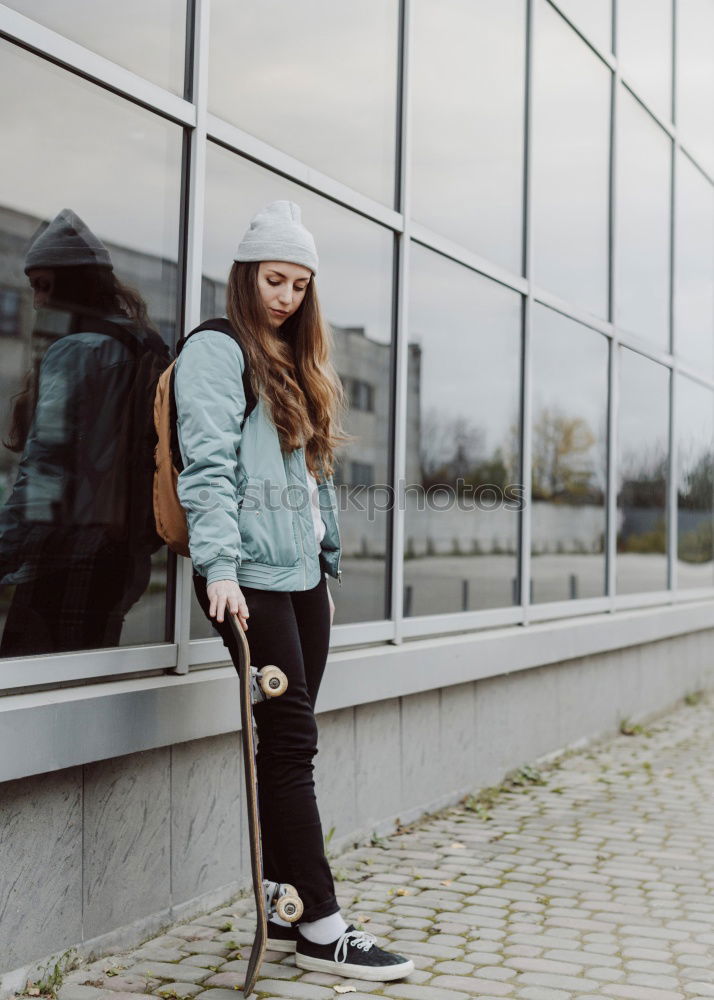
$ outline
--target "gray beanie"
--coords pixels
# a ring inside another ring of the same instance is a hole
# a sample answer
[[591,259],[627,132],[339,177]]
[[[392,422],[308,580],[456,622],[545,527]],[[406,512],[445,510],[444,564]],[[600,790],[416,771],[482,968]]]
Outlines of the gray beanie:
[[25,256],[25,273],[34,268],[51,268],[67,266],[92,265],[113,268],[108,250],[75,212],[70,209],[63,209],[33,241]]
[[288,200],[278,200],[270,203],[254,216],[240,243],[234,259],[238,261],[264,261],[268,260],[292,262],[310,268],[316,275],[318,266],[318,257],[313,236],[301,223],[301,209],[296,203]]

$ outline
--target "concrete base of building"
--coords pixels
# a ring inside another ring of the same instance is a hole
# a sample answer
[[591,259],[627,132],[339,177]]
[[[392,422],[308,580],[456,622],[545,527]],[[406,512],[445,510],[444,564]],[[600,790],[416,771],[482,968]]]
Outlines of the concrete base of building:
[[[223,905],[250,886],[250,873],[244,816],[239,733],[228,733],[0,783],[0,998],[22,991],[26,982],[72,947],[86,960],[135,946],[171,925]],[[315,768],[317,793],[329,854],[460,800],[463,795],[500,782],[510,770],[613,735],[625,719],[641,723],[668,710],[687,693],[714,687],[713,628],[653,642],[319,714],[320,739]]]

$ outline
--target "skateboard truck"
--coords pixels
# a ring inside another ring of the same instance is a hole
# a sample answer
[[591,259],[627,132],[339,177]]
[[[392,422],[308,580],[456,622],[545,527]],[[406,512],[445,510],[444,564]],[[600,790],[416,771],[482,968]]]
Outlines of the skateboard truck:
[[251,676],[251,696],[253,703],[279,696],[287,690],[288,682],[285,674],[280,668],[271,665],[260,668],[250,666]]
[[283,920],[292,923],[298,921],[302,915],[304,907],[295,887],[287,883],[277,883],[264,878],[263,883],[267,917],[275,914]]

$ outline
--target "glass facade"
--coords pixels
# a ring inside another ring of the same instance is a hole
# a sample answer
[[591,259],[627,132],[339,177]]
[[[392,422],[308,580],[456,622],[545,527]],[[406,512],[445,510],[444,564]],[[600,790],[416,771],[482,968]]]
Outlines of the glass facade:
[[237,243],[256,210],[278,197],[297,201],[320,253],[319,296],[335,337],[334,363],[350,400],[346,429],[354,440],[337,454],[344,587],[335,588],[335,648],[648,603],[714,593],[712,446],[714,429],[714,69],[712,0],[502,0],[387,0],[309,1],[296,6],[253,0],[160,0],[152,5],[15,0],[0,9],[3,155],[0,213],[0,339],[3,423],[0,462],[0,689],[40,684],[50,658],[59,683],[71,676],[56,653],[73,653],[73,679],[199,666],[225,660],[225,651],[194,602],[184,560],[143,544],[132,485],[140,472],[128,422],[140,388],[130,335],[140,334],[170,358],[181,330],[225,311],[225,284]]

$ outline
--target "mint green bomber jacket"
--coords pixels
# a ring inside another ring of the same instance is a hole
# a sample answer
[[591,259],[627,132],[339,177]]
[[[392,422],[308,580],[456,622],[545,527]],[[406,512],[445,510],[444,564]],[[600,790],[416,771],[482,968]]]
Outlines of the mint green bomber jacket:
[[190,555],[195,569],[206,578],[207,584],[220,579],[236,580],[239,584],[266,590],[293,591],[315,588],[324,572],[341,582],[341,551],[336,492],[332,477],[318,484],[321,517],[326,529],[319,547],[314,533],[304,448],[285,454],[281,451],[278,433],[261,398],[240,429],[246,405],[242,381],[245,356],[234,339],[214,329],[193,334],[177,358],[175,368],[175,390],[178,440],[184,467],[178,478],[178,497],[187,514]]

